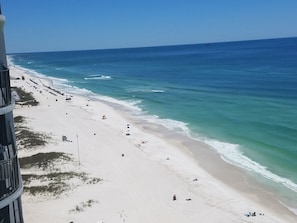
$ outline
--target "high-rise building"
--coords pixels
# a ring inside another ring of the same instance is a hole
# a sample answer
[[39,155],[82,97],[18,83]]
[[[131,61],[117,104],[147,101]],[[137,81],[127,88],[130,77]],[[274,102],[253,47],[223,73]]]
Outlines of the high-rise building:
[[5,18],[2,14],[0,5],[0,223],[23,223],[22,207],[21,202],[21,196],[23,187],[18,158],[17,153],[14,124],[13,113],[14,103],[12,99],[11,93],[9,69],[8,70],[7,63],[4,36],[4,28]]

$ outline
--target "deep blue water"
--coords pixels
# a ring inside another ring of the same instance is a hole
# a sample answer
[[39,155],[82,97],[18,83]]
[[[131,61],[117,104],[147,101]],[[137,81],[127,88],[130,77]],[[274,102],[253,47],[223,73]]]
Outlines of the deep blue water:
[[156,47],[123,49],[58,52],[14,54],[9,57],[14,64],[36,72],[35,74],[49,76],[57,88],[83,94],[94,94],[105,96],[105,100],[111,100],[142,111],[144,117],[154,117],[154,121],[203,141],[213,146],[223,157],[227,161],[243,168],[268,184],[280,193],[297,205],[297,101],[297,38],[205,44]]

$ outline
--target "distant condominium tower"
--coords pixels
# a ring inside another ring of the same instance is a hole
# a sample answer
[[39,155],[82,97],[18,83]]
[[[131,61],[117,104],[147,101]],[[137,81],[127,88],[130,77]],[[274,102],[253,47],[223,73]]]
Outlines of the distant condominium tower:
[[5,18],[2,14],[0,5],[0,223],[23,223],[22,207],[21,202],[21,196],[23,188],[22,181],[17,153],[15,134],[14,126],[13,111],[14,104],[11,96],[10,79],[9,70],[7,66],[6,54],[3,27],[4,29]]

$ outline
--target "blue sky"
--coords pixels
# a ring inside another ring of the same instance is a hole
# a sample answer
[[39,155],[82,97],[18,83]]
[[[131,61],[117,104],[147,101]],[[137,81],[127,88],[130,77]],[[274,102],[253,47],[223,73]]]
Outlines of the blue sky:
[[8,53],[21,52],[33,52],[91,49],[101,49],[152,46],[184,44],[217,42],[285,37],[297,37],[297,0],[0,0],[3,15],[6,17],[5,32],[6,48]]

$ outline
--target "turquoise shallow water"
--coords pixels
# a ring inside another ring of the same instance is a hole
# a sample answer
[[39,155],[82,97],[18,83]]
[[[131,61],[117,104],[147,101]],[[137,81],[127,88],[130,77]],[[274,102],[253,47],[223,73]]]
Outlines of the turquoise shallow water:
[[297,207],[297,121],[296,117],[297,105],[297,38],[191,45],[125,49],[58,52],[13,54],[9,56],[14,64],[20,66],[37,75],[44,75],[50,77],[55,87],[72,92],[100,97],[126,106],[135,111],[144,118],[154,122],[161,123],[166,127],[203,141],[212,146],[221,154],[224,160],[242,168],[260,180],[267,184]]

